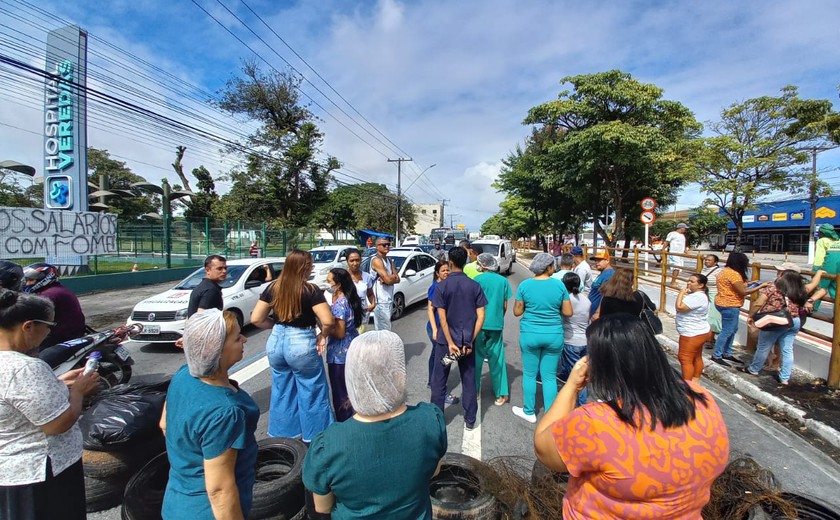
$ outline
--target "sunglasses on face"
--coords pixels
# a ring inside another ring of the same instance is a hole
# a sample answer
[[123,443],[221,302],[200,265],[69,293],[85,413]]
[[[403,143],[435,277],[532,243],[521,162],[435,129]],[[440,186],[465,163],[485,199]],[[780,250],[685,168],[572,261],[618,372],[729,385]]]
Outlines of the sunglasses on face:
[[391,247],[391,244],[389,243],[381,243],[377,245],[381,247]]
[[34,320],[30,320],[30,321],[43,324],[48,326],[51,329],[57,326],[57,322],[37,319],[32,319]]

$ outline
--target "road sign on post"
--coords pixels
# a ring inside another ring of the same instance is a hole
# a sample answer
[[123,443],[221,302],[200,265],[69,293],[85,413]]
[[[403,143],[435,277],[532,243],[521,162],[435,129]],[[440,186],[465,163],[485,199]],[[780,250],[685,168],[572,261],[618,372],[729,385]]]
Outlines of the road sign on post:
[[650,211],[654,210],[657,206],[657,202],[652,198],[648,197],[643,199],[642,200],[640,204],[642,209],[646,211]]
[[640,216],[640,220],[643,224],[648,225],[654,223],[656,219],[656,215],[651,211],[643,211]]

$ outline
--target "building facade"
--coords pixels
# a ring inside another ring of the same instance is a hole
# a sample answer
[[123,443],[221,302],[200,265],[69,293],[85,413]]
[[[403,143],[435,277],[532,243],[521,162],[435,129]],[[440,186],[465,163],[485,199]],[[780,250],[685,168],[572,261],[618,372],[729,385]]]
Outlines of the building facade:
[[416,214],[416,224],[413,231],[416,234],[429,236],[432,229],[444,226],[444,208],[442,204],[415,204]]

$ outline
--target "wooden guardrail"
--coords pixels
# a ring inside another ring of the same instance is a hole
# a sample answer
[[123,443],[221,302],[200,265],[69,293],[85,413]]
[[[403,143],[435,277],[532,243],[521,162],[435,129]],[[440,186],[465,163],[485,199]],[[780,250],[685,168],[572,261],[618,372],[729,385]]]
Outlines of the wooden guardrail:
[[[617,267],[632,268],[634,275],[634,289],[638,289],[639,278],[645,276],[647,280],[652,281],[661,287],[658,313],[664,309],[666,301],[666,291],[669,286],[670,271],[674,267],[668,265],[668,256],[677,256],[684,259],[684,266],[679,270],[686,275],[702,272],[704,254],[678,254],[662,250],[613,248],[609,247],[611,262]],[[831,351],[827,379],[828,386],[835,389],[840,388],[840,307],[833,298],[827,295],[820,300],[833,304],[833,312],[831,318],[814,314],[807,319],[832,323],[832,336],[826,335],[807,327],[802,327],[801,332],[831,343]],[[775,266],[767,266],[755,261],[751,266],[751,274],[749,282],[761,280],[762,270],[771,269],[775,272]],[[748,333],[748,348],[754,349],[757,342],[757,333]],[[583,246],[585,258],[589,258],[595,251],[591,246]],[[751,311],[759,294],[755,293],[750,296],[750,309]],[[839,278],[835,275],[823,274],[823,279],[835,281]],[[800,274],[806,277],[812,277],[816,274],[811,271],[801,271]]]

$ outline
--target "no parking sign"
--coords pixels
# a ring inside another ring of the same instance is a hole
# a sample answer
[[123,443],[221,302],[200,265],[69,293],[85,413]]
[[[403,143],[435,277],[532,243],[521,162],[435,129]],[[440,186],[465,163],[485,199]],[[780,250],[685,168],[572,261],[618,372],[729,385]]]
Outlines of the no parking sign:
[[645,211],[641,213],[640,217],[640,221],[644,224],[649,225],[653,223],[656,219],[656,215],[651,211]]

